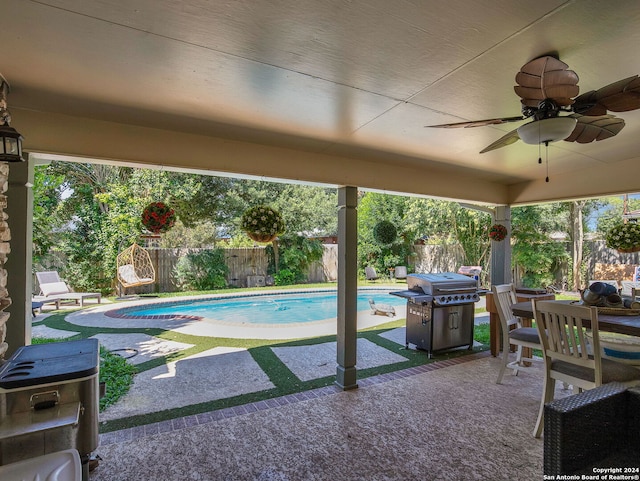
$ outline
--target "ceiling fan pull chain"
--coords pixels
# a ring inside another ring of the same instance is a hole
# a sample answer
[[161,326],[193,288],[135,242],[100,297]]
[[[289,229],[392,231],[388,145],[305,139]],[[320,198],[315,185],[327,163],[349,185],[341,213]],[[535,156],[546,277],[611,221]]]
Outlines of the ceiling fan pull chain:
[[548,154],[548,148],[549,142],[547,141],[545,142],[546,154],[546,169],[547,175],[545,180],[548,184],[549,180],[549,173]]
[[542,144],[538,143],[539,156],[538,163],[541,164],[542,164],[541,153],[541,149],[540,145]]
[[538,123],[538,144],[539,156],[538,163],[540,164],[542,163],[541,154],[541,145],[540,138],[541,140],[540,129],[540,123]]

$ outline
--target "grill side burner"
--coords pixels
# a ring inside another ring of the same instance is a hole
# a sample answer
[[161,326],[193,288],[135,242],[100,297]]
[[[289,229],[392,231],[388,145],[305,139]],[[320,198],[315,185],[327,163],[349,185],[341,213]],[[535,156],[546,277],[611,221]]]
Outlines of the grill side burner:
[[413,343],[417,349],[426,350],[430,358],[432,352],[468,345],[471,350],[473,346],[474,311],[474,303],[479,300],[476,280],[466,276],[454,273],[439,273],[435,274],[412,274],[406,277],[409,290],[390,293],[407,299],[406,334],[406,347]]

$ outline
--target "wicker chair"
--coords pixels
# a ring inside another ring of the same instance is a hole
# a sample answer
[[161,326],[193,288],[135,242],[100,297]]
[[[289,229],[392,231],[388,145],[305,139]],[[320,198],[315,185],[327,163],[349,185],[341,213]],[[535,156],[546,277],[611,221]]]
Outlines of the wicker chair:
[[594,468],[621,467],[633,468],[638,466],[640,458],[640,388],[627,388],[621,383],[611,383],[571,396],[553,401],[544,407],[544,475],[551,476],[579,474],[594,475]]
[[148,252],[135,243],[117,255],[117,278],[122,288],[123,292],[129,287],[151,284],[155,282],[155,270]]

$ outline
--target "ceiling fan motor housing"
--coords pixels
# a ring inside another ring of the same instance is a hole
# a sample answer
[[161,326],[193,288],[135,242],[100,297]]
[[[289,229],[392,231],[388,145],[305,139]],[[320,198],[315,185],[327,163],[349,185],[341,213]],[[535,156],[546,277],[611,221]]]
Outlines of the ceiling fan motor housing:
[[572,117],[562,116],[564,117],[556,117],[544,118],[540,120],[535,120],[529,123],[523,125],[517,129],[518,135],[522,141],[528,144],[539,144],[563,140],[571,135],[577,123],[577,119]]

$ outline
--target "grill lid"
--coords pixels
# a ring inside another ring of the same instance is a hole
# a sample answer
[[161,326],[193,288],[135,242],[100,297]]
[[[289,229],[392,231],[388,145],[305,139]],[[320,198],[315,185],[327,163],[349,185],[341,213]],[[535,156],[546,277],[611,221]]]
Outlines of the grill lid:
[[477,284],[476,280],[465,275],[449,272],[443,273],[413,274],[407,275],[407,283],[410,290],[421,291],[429,295],[434,295],[439,293],[452,292],[456,290],[477,290]]
[[99,372],[99,344],[97,339],[84,339],[82,340],[45,344],[24,346],[18,349],[7,361],[0,370],[0,388],[11,389],[49,383],[69,381],[93,375]]
[[472,302],[476,302],[480,299],[477,290],[477,281],[467,276],[450,272],[444,273],[416,274],[407,275],[407,283],[410,291],[420,292],[433,297],[433,301],[438,305],[454,305]]

